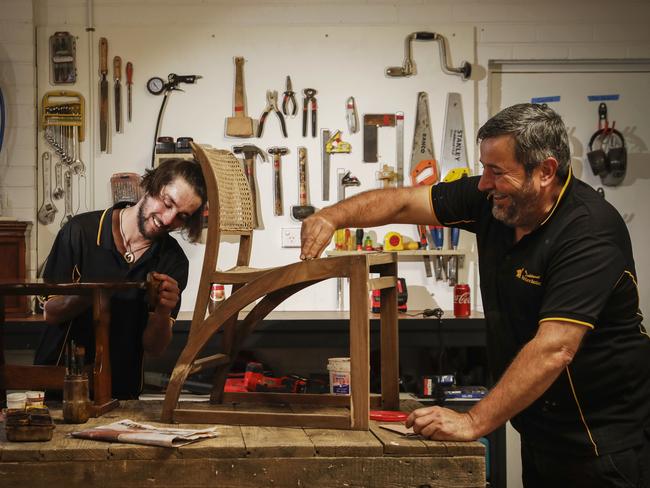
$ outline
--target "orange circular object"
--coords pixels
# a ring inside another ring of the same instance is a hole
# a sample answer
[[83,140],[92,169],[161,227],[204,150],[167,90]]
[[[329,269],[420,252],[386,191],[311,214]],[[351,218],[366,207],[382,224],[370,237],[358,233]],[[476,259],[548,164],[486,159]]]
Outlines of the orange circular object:
[[373,420],[391,422],[401,422],[405,421],[408,417],[408,413],[400,411],[370,410],[370,419]]

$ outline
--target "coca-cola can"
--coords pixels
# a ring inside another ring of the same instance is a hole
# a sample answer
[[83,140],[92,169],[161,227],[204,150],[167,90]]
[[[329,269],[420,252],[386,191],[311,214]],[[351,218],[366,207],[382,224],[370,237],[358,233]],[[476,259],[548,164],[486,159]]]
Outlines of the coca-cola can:
[[470,288],[468,284],[456,284],[454,288],[454,317],[469,317],[471,313]]

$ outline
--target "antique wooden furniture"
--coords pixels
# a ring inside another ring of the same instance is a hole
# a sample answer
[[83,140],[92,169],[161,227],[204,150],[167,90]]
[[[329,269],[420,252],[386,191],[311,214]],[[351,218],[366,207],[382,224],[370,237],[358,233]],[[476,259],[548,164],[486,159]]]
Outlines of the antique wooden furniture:
[[[381,309],[382,409],[398,408],[398,350],[396,284],[397,263],[394,254],[367,254],[310,260],[270,269],[256,269],[248,267],[252,245],[252,200],[248,183],[240,163],[230,152],[193,144],[194,156],[200,162],[207,186],[209,207],[207,242],[195,308],[187,342],[179,357],[168,384],[161,419],[166,422],[200,422],[284,426],[302,426],[368,430],[370,401],[369,388],[369,292],[373,289],[381,289]],[[223,393],[226,377],[245,339],[262,319],[277,306],[293,294],[323,280],[347,276],[350,281],[350,327],[351,395],[303,395],[259,392],[251,393]],[[340,412],[318,413],[245,411],[239,403],[231,409],[225,408],[198,411],[177,406],[182,387],[189,375],[212,366],[216,366],[211,403],[258,401],[262,403],[315,403],[341,407]],[[217,271],[217,260],[221,237],[228,234],[240,235],[236,267],[226,271]],[[210,316],[206,316],[211,283],[233,284],[233,292]],[[223,330],[221,354],[196,359],[211,337],[219,330]],[[242,320],[238,320],[239,312],[259,300]],[[369,273],[378,273],[380,277],[370,278]]]
[[[217,425],[217,437],[173,449],[132,444],[103,442],[71,438],[66,434],[78,430],[100,426],[124,418],[153,425],[168,426],[156,423],[160,401],[125,401],[111,413],[112,418],[91,419],[84,425],[62,425],[61,409],[49,408],[56,426],[51,442],[21,443],[5,442],[4,429],[0,428],[0,469],[2,473],[2,486],[16,487],[47,488],[60,485],[111,488],[147,485],[173,488],[195,486],[217,486],[221,488],[255,488],[263,486],[292,487],[341,487],[345,486],[374,488],[397,487],[448,487],[481,488],[486,487],[484,446],[477,442],[446,442],[426,441],[419,437],[404,437],[381,428],[372,420],[368,431]],[[193,402],[194,408],[208,408],[209,404]],[[187,425],[180,424],[179,428],[199,428],[197,424]],[[408,410],[404,402],[401,409]]]
[[92,416],[99,416],[118,406],[118,401],[112,398],[111,372],[109,338],[110,322],[110,297],[112,292],[121,289],[147,287],[145,282],[64,283],[47,283],[41,280],[0,280],[0,401],[4,402],[7,389],[62,389],[65,370],[65,366],[30,366],[10,364],[5,364],[3,337],[2,329],[5,321],[5,297],[33,295],[91,295],[93,304],[93,325],[95,333],[95,345],[96,355],[92,371],[92,380],[93,399]]
[[[26,277],[26,231],[31,224],[28,222],[24,222],[12,220],[0,220],[0,279],[21,280]],[[27,296],[16,295],[8,298],[5,304],[5,312],[8,316],[15,317],[27,317],[30,313],[30,308]]]

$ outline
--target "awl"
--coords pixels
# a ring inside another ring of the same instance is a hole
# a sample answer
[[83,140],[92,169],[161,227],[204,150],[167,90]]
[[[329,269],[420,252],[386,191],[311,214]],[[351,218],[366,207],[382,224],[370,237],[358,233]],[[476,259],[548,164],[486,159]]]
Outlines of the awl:
[[126,67],[126,73],[127,95],[127,113],[128,121],[131,122],[132,118],[132,95],[133,73],[133,66],[131,62],[127,62]]
[[121,132],[122,116],[122,112],[121,108],[122,104],[121,99],[121,68],[122,64],[121,57],[118,56],[114,56],[113,63],[114,94],[115,120],[115,124],[116,132]]
[[99,41],[100,61],[99,59],[100,81],[100,97],[99,101],[100,131],[100,149],[103,153],[107,151],[108,133],[108,82],[107,77],[108,71],[107,62],[108,50],[107,39],[103,37]]

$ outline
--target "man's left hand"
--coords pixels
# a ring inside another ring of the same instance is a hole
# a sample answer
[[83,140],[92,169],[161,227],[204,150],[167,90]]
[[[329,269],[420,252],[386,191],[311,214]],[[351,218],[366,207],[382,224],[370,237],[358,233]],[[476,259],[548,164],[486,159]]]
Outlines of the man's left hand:
[[472,416],[467,412],[461,413],[442,407],[435,406],[418,409],[412,412],[406,421],[406,427],[413,427],[414,432],[423,436],[434,440],[459,441],[471,441],[480,437],[475,432],[474,424]]
[[155,272],[152,274],[153,278],[160,281],[158,288],[157,300],[155,304],[155,313],[164,314],[170,315],[169,314],[176,306],[180,299],[180,290],[177,281],[168,275]]

